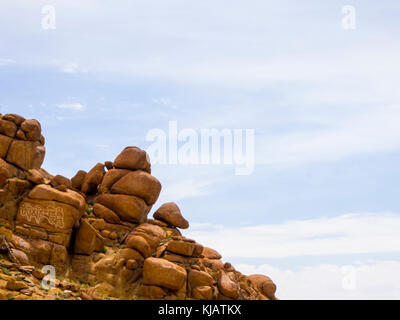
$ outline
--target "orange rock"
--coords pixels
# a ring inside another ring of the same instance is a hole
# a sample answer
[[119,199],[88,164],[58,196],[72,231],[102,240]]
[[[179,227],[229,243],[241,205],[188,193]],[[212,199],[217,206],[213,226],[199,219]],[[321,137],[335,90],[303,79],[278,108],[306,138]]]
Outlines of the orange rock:
[[79,170],[73,178],[71,179],[72,187],[76,189],[77,190],[81,190],[82,184],[87,174],[87,172],[82,170]]
[[135,229],[134,234],[137,235],[142,236],[147,242],[150,246],[151,248],[155,248],[160,244],[161,240],[165,238],[165,234],[164,230],[160,227],[155,225],[145,223],[140,225]]
[[111,232],[108,230],[104,230],[106,229],[102,230],[101,230],[100,234],[101,232],[101,234],[104,238],[108,238]]
[[120,169],[139,170],[143,170],[151,174],[151,165],[147,153],[139,148],[135,147],[127,147],[118,155],[114,162],[114,167]]
[[7,282],[6,287],[6,289],[13,291],[19,291],[24,289],[28,289],[28,286],[25,282],[21,281],[16,281],[16,280],[12,278]]
[[109,239],[113,240],[117,240],[118,236],[116,232],[111,232],[109,235]]
[[23,177],[23,175],[22,171],[0,158],[0,168],[2,168],[5,170],[7,178],[16,177]]
[[92,226],[85,220],[81,220],[80,226],[76,235],[74,246],[74,253],[81,254],[90,255],[95,251],[99,252],[103,250],[104,244],[104,239],[96,229]]
[[103,219],[108,222],[111,223],[120,223],[120,221],[121,221],[119,217],[116,213],[104,206],[98,203],[96,203],[93,207],[93,211],[96,216]]
[[105,174],[103,179],[101,183],[98,188],[99,193],[108,193],[113,185],[114,184],[125,175],[131,172],[132,171],[121,169],[111,169]]
[[211,259],[203,258],[205,259],[200,259],[200,260],[205,266],[210,268],[211,269],[216,271],[219,270],[223,269],[224,265],[221,260],[217,259]]
[[20,126],[23,121],[25,121],[25,118],[19,115],[15,114],[5,114],[2,119],[5,120],[13,122],[18,126]]
[[24,170],[35,169],[39,169],[43,162],[45,154],[45,148],[40,143],[35,141],[31,141],[13,140],[9,149],[7,156],[7,161],[15,165]]
[[126,267],[131,270],[136,270],[139,266],[138,262],[134,259],[129,259],[131,260],[126,261]]
[[275,295],[276,291],[276,286],[272,280],[268,277],[264,275],[255,274],[257,275],[252,275],[248,276],[248,277],[257,288],[267,297],[272,300],[276,299]]
[[15,136],[17,129],[17,125],[14,123],[13,122],[2,119],[0,119],[0,133],[13,138]]
[[21,225],[25,224],[28,225],[41,227],[50,232],[71,232],[73,227],[80,217],[80,212],[74,207],[57,201],[37,200],[25,198],[19,207],[16,219],[16,224]]
[[222,257],[217,251],[211,248],[205,247],[204,246],[202,254],[205,258],[212,259],[221,259]]
[[104,164],[100,163],[98,163],[91,169],[85,177],[82,183],[82,186],[81,191],[84,193],[88,194],[92,194],[97,193],[97,190],[98,186],[101,182],[105,173],[104,166]]
[[12,138],[9,137],[4,135],[0,134],[0,156],[1,158],[5,158],[6,157],[10,146],[12,141]]
[[20,129],[18,129],[15,136],[16,139],[22,140],[26,141],[27,139],[26,135],[25,135],[24,131],[23,131]]
[[117,213],[119,217],[123,220],[133,222],[142,222],[147,218],[148,208],[145,202],[141,199],[133,196],[110,194],[103,194],[98,197],[97,202]]
[[155,286],[153,286],[143,285],[139,287],[138,292],[138,296],[145,297],[151,299],[155,299],[155,300],[159,299],[163,299],[166,295],[166,293],[162,288]]
[[112,193],[120,194],[124,194],[136,196],[146,201],[147,205],[153,205],[157,200],[161,191],[161,185],[159,181],[155,178],[146,172],[142,171],[134,171],[124,176],[113,185],[111,189]]
[[8,172],[5,168],[1,167],[0,168],[0,188],[2,188],[7,180],[8,178]]
[[162,287],[170,289],[176,291],[180,290],[185,284],[186,280],[186,270],[179,266],[171,262],[167,261],[163,259],[153,258],[147,258],[144,263],[143,270],[143,284],[148,285],[153,285]]
[[107,169],[107,170],[111,170],[113,167],[113,162],[109,161],[106,161],[104,164]]
[[212,300],[213,296],[213,292],[212,287],[208,286],[200,286],[193,289],[192,290],[192,296],[194,299],[205,300]]
[[135,260],[140,264],[142,263],[144,259],[140,252],[134,249],[129,248],[125,248],[119,251],[119,257],[126,261],[134,259]]
[[149,245],[146,240],[142,237],[141,236],[133,235],[128,238],[126,245],[126,247],[130,248],[135,249],[141,253],[145,258],[150,256],[152,252],[152,251]]
[[35,169],[32,169],[27,172],[27,177],[28,181],[32,182],[34,184],[43,184],[45,181],[45,179],[39,170]]
[[71,180],[61,175],[57,175],[51,179],[50,183],[53,187],[57,187],[58,186],[63,185],[68,188],[70,188],[72,187],[72,183]]
[[203,247],[201,244],[197,243],[195,243],[195,248],[192,255],[194,257],[198,257],[198,258],[202,257],[202,253],[204,248]]
[[212,287],[214,282],[214,281],[213,277],[206,272],[202,271],[195,270],[191,269],[188,275],[188,280],[189,284],[192,289],[197,287],[200,286],[207,286]]
[[84,210],[86,203],[84,198],[78,193],[69,189],[65,192],[60,191],[48,185],[42,184],[37,186],[29,193],[28,197],[31,199],[44,200],[52,200],[70,205],[76,208],[77,210],[82,211]]
[[14,195],[17,196],[21,196],[32,187],[31,183],[29,181],[16,178],[10,178],[12,179],[8,179],[8,183],[6,188]]
[[179,208],[175,203],[171,202],[170,203],[166,203],[161,206],[154,214],[153,217],[156,219],[167,222],[170,225],[183,229],[188,229],[189,225],[188,221],[183,217]]
[[195,248],[195,244],[193,243],[177,240],[172,240],[168,243],[167,250],[173,253],[175,253],[186,256],[192,256]]
[[232,281],[229,277],[224,271],[220,270],[219,272],[218,279],[218,288],[221,293],[225,296],[234,299],[238,299],[239,295],[238,292],[238,287],[236,283]]
[[41,127],[40,123],[36,120],[25,120],[25,121],[21,123],[21,128],[24,132],[27,139],[31,141],[40,141],[41,133]]

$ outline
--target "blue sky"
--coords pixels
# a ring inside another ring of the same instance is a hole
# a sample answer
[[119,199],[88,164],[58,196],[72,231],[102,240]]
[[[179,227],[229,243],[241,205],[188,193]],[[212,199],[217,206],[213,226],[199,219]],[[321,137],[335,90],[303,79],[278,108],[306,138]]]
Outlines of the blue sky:
[[[0,4],[0,113],[16,113],[41,121],[46,140],[47,155],[43,167],[49,171],[71,177],[79,169],[89,170],[95,163],[111,160],[126,146],[131,144],[147,149],[146,133],[153,128],[167,130],[169,121],[177,121],[179,128],[255,129],[255,169],[253,175],[237,176],[231,165],[153,165],[153,173],[164,185],[158,205],[166,201],[176,201],[193,226],[185,233],[220,251],[226,260],[234,263],[244,272],[262,272],[270,275],[278,285],[278,295],[282,298],[400,298],[399,253],[400,206],[398,201],[400,170],[400,94],[398,88],[400,45],[399,1],[261,1],[189,1],[177,0],[119,1],[117,5],[108,1],[54,1],[2,0]],[[53,5],[56,11],[56,29],[44,30],[41,26],[43,5]],[[341,25],[344,5],[353,5],[356,11],[356,30],[346,30]],[[342,284],[349,274],[343,266],[352,266],[356,286],[349,288]]]

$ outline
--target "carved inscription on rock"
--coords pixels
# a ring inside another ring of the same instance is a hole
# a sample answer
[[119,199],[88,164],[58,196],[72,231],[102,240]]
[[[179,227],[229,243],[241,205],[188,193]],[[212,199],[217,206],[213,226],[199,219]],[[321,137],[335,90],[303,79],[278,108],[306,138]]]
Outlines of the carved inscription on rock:
[[37,224],[39,224],[45,220],[51,225],[61,229],[64,228],[64,212],[63,208],[53,206],[53,205],[46,206],[38,205],[34,205],[27,203],[22,203],[20,209],[20,215],[25,218],[30,222],[34,222]]

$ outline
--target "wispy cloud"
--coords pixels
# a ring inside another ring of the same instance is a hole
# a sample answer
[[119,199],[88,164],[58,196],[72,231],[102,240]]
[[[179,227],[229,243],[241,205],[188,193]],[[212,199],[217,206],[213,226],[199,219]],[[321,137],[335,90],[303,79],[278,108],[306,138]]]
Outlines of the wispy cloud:
[[76,111],[82,111],[86,109],[86,106],[81,104],[82,103],[62,103],[64,104],[59,104],[57,107],[61,109],[66,109]]
[[213,226],[193,228],[187,231],[188,235],[202,243],[221,251],[225,257],[246,258],[277,258],[328,255],[377,253],[387,253],[400,252],[400,236],[398,232],[400,225],[400,214],[382,213],[351,214],[330,218],[322,218],[307,220],[300,220],[288,221],[281,224],[269,224],[247,227],[233,227]]
[[291,130],[289,133],[279,134],[275,134],[268,136],[262,136],[258,142],[258,146],[256,149],[257,162],[261,164],[276,165],[301,165],[307,163],[322,161],[337,161],[353,156],[381,153],[400,150],[400,128],[398,124],[400,121],[400,104],[365,109],[340,119],[327,119],[321,118],[321,128],[316,129],[311,127]]

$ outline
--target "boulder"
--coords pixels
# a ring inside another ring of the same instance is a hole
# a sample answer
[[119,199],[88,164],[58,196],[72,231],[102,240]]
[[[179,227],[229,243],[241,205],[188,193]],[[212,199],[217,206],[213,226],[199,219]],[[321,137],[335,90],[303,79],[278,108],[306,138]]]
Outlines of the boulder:
[[55,201],[70,205],[74,207],[79,211],[84,211],[86,203],[84,198],[78,193],[74,191],[70,190],[63,192],[51,187],[50,185],[41,184],[34,187],[28,196],[31,199],[44,200],[48,200]]
[[194,299],[205,300],[212,300],[213,298],[213,292],[212,287],[208,286],[199,286],[193,289],[192,290],[192,296]]
[[268,277],[264,275],[257,274],[255,275],[251,275],[248,277],[252,282],[261,292],[263,294],[270,299],[274,300],[276,299],[275,295],[276,291],[276,286],[272,280]]
[[99,203],[96,203],[93,207],[93,211],[96,216],[103,219],[109,223],[111,223],[116,224],[121,222],[121,220],[117,214],[111,210],[104,206]]
[[82,184],[87,174],[87,172],[83,170],[79,170],[76,174],[71,180],[72,187],[77,190],[81,190],[82,186]]
[[149,209],[145,202],[141,199],[134,196],[111,194],[103,194],[98,197],[97,202],[117,213],[119,217],[123,220],[133,222],[142,222],[146,219]]
[[75,207],[61,202],[45,200],[38,200],[27,198],[25,198],[19,207],[16,219],[16,224],[21,225],[36,226],[44,229],[49,232],[62,233],[66,232],[70,233],[73,227],[80,217],[81,213]]
[[113,164],[115,168],[133,170],[143,170],[151,174],[151,166],[149,158],[146,152],[136,147],[127,147],[118,155]]
[[238,287],[236,283],[230,279],[228,275],[222,270],[220,270],[218,276],[218,288],[221,293],[225,296],[229,298],[236,299],[238,299],[239,296],[238,291]]
[[165,232],[164,231],[161,227],[154,225],[145,223],[140,225],[135,229],[134,234],[134,235],[138,235],[143,237],[147,242],[150,246],[151,248],[155,249],[166,236]]
[[141,236],[135,235],[133,235],[127,239],[126,247],[130,248],[135,249],[141,253],[145,258],[149,257],[152,253],[151,247],[150,246],[146,240]]
[[97,193],[97,190],[98,186],[101,182],[105,173],[104,166],[104,164],[100,163],[98,163],[91,169],[85,177],[82,183],[82,186],[81,191],[84,193],[89,194],[93,194]]
[[199,286],[207,286],[212,287],[214,283],[214,281],[213,277],[206,272],[202,271],[195,270],[191,269],[188,275],[188,282],[191,288],[195,288]]
[[130,248],[124,248],[118,252],[120,258],[125,261],[134,260],[140,264],[142,264],[144,260],[144,258],[140,252],[134,249]]
[[61,175],[56,175],[51,179],[50,183],[53,187],[57,187],[62,185],[66,187],[66,188],[70,188],[72,187],[72,183],[71,180]]
[[104,244],[105,240],[93,226],[91,226],[87,220],[81,220],[80,226],[77,232],[74,245],[74,252],[78,254],[90,255],[94,252],[100,252],[104,248]]
[[10,121],[14,123],[18,126],[20,126],[22,122],[26,121],[25,120],[25,118],[19,115],[15,114],[7,114],[2,117],[3,121],[4,120]]
[[170,251],[170,252],[186,256],[192,256],[195,248],[195,243],[188,242],[179,240],[172,240],[168,243],[167,250]]
[[167,288],[176,291],[180,290],[185,284],[187,275],[185,269],[171,262],[164,260],[165,259],[153,258],[152,257],[146,259],[144,263],[143,270],[143,284],[148,285],[152,285]]
[[211,248],[205,247],[204,246],[202,254],[205,258],[210,259],[221,259],[222,257],[217,251]]
[[137,295],[143,297],[156,300],[158,299],[162,299],[166,296],[166,292],[162,288],[155,286],[154,286],[143,285],[139,287]]
[[153,216],[154,218],[159,220],[164,221],[170,225],[176,227],[183,229],[185,229],[189,228],[189,224],[187,220],[183,217],[179,208],[175,203],[171,202],[170,203],[166,203],[161,206],[154,214]]
[[132,195],[141,198],[146,201],[147,205],[151,206],[156,202],[158,198],[161,191],[161,185],[159,181],[155,178],[146,172],[142,171],[135,171],[127,174],[120,179],[112,186],[111,191],[112,193],[121,194]]
[[114,165],[113,166],[113,162],[109,161],[106,161],[104,164],[107,169],[107,170],[111,170],[112,169]]
[[28,171],[26,175],[28,181],[32,182],[34,184],[41,184],[45,183],[45,179],[41,172],[39,170],[35,169],[32,169]]
[[7,156],[6,160],[11,163],[24,170],[36,169],[40,169],[41,166],[44,160],[45,152],[45,148],[38,141],[33,141],[13,140],[10,146]]
[[109,193],[110,190],[113,185],[114,184],[125,175],[131,172],[132,171],[121,169],[111,169],[105,174],[103,179],[101,183],[98,188],[98,190],[100,194],[105,193]]
[[40,141],[41,135],[41,127],[40,123],[36,120],[26,120],[21,123],[21,128],[24,132],[27,139],[27,140],[34,141]]
[[17,125],[13,122],[7,120],[1,119],[0,120],[0,133],[12,138],[14,137],[17,131]]
[[4,159],[7,155],[9,148],[13,139],[5,135],[1,134],[0,135],[0,158],[2,158]]

